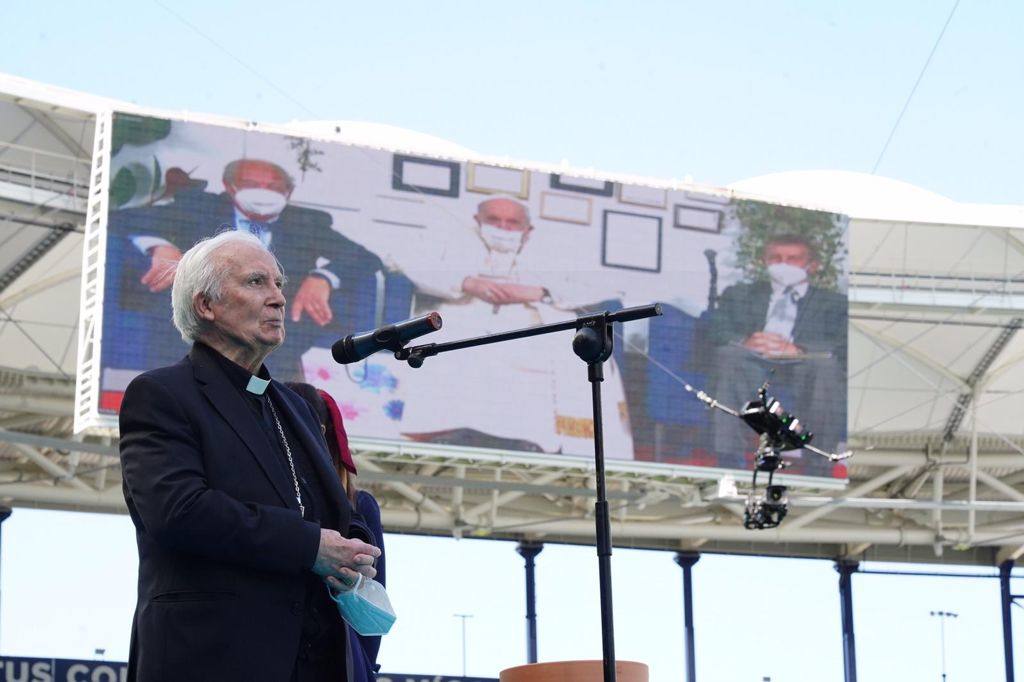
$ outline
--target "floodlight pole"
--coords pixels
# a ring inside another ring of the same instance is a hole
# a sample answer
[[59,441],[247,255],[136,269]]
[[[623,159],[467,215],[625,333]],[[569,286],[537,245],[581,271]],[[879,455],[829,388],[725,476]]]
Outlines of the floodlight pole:
[[951,612],[941,611],[931,611],[929,615],[939,617],[940,627],[941,664],[941,674],[942,682],[946,682],[947,675],[946,672],[946,654],[944,630],[944,623],[947,618],[957,618],[958,614]]
[[395,352],[395,359],[408,362],[414,368],[421,367],[426,358],[445,352],[573,329],[577,331],[572,343],[574,353],[588,365],[588,380],[592,388],[596,486],[597,500],[595,505],[596,544],[598,553],[604,682],[616,682],[610,560],[612,549],[609,509],[606,494],[601,392],[604,362],[611,357],[614,346],[613,324],[659,316],[663,313],[659,303],[622,309],[613,313],[608,311],[582,315],[577,319],[451,342],[407,347]]
[[835,568],[839,574],[839,586],[841,611],[844,676],[844,682],[857,682],[855,636],[853,614],[852,589],[852,574],[858,571],[859,562],[839,560],[835,563]]
[[466,678],[466,653],[467,649],[466,646],[467,642],[466,637],[466,620],[473,617],[473,614],[453,614],[453,616],[461,619],[462,645],[462,676]]

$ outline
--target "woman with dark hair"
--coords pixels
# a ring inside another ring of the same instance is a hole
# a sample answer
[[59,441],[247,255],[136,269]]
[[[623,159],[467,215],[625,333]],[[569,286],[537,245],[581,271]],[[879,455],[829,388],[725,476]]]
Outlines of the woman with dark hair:
[[[355,482],[356,468],[350,449],[341,413],[334,399],[327,393],[307,383],[290,382],[286,385],[309,403],[319,420],[335,468],[355,512],[359,514],[369,529],[375,544],[382,552],[376,563],[376,580],[386,587],[384,538],[379,505],[373,495],[366,491],[358,489]],[[351,667],[349,682],[373,682],[380,667],[376,662],[381,642],[381,636],[361,636],[346,624],[349,634],[349,654],[347,658]]]

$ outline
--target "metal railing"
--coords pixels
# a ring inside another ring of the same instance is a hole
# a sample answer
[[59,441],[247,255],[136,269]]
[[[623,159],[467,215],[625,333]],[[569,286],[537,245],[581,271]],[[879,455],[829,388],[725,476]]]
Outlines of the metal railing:
[[69,155],[45,151],[22,145],[0,141],[0,183],[6,183],[28,190],[25,200],[31,203],[45,203],[55,195],[61,195],[84,201],[88,194],[91,159],[82,158]]

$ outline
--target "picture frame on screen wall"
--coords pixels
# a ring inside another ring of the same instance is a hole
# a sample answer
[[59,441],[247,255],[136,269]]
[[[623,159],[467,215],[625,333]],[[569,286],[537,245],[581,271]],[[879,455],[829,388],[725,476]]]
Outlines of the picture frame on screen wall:
[[544,219],[577,224],[590,225],[592,220],[592,198],[548,192],[541,192],[540,217]]
[[605,209],[603,213],[602,228],[602,265],[608,267],[656,273],[661,272],[662,246],[662,218],[658,216]]
[[698,207],[687,205],[675,204],[673,214],[673,225],[677,228],[713,234],[720,234],[722,223],[722,211],[717,209]]
[[488,194],[504,194],[514,196],[521,199],[529,199],[530,172],[526,170],[481,164],[470,162],[467,166],[467,175],[466,190],[474,192]]
[[551,174],[550,179],[550,188],[553,189],[610,197],[614,196],[614,182],[576,176],[568,176],[560,174]]
[[619,201],[622,203],[663,209],[667,207],[667,189],[662,189],[635,185],[619,184]]
[[459,197],[460,163],[436,159],[395,154],[393,158],[392,187],[395,190],[455,198]]

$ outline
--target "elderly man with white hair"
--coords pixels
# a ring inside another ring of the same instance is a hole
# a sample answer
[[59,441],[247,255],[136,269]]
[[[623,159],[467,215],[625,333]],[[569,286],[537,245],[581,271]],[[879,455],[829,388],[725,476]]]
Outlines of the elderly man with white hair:
[[120,415],[120,446],[125,498],[136,529],[139,557],[138,601],[132,629],[129,679],[313,681],[346,679],[345,627],[325,587],[353,583],[359,573],[372,578],[379,550],[370,543],[372,537],[351,507],[330,462],[327,447],[315,416],[303,399],[270,377],[263,362],[285,339],[284,279],[276,260],[256,236],[234,230],[200,242],[182,256],[172,290],[173,322],[192,350],[178,364],[143,373],[127,387]]

